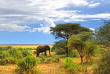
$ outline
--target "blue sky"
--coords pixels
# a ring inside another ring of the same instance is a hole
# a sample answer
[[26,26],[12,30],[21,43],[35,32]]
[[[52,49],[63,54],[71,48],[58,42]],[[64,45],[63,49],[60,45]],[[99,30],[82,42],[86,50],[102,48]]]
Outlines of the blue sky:
[[110,18],[110,0],[0,0],[0,44],[54,44],[55,40],[54,36],[50,34],[50,27],[54,27],[58,24],[67,23],[77,23],[82,24],[80,25],[94,30],[98,28],[104,24],[104,20],[109,20]]

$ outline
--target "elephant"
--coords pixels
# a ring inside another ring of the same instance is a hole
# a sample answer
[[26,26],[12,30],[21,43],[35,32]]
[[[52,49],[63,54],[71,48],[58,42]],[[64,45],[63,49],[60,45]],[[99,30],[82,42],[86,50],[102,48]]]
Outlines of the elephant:
[[37,54],[36,57],[39,56],[40,53],[43,52],[45,53],[45,56],[47,56],[46,51],[49,50],[49,54],[51,57],[50,51],[50,47],[47,45],[43,45],[45,46],[38,46],[36,50]]

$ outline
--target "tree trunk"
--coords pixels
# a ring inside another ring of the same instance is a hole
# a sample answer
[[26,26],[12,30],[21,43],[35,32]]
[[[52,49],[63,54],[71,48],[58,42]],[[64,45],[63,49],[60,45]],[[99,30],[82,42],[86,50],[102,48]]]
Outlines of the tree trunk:
[[66,55],[68,58],[68,47],[66,47]]
[[81,65],[83,62],[83,56],[79,56],[81,57]]

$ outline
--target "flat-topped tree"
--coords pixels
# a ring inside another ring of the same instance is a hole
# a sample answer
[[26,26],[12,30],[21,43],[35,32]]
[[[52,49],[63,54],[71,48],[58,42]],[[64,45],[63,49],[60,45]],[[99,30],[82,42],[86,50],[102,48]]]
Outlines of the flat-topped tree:
[[89,29],[84,27],[80,26],[80,24],[72,23],[69,23],[65,24],[61,24],[57,25],[54,27],[50,27],[51,34],[53,34],[57,40],[59,38],[66,40],[66,53],[68,57],[68,53],[67,40],[74,34],[79,34],[80,32],[84,32],[85,31],[86,32],[91,31]]

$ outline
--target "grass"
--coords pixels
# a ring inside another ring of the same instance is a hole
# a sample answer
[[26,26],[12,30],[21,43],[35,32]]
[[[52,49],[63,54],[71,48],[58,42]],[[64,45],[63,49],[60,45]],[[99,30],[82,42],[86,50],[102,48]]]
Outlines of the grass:
[[[43,73],[49,74],[47,73],[54,74],[64,74],[65,72],[65,70],[61,67],[62,65],[65,61],[66,56],[64,55],[56,55],[55,52],[51,52],[51,57],[54,58],[55,57],[59,57],[60,58],[60,62],[56,62],[44,63],[39,63],[37,66],[38,70],[42,72]],[[4,74],[8,74],[6,73],[12,74],[15,69],[17,68],[16,65],[3,65],[5,66],[0,65],[0,73]],[[34,47],[34,49],[37,48],[38,45],[10,45],[13,47],[21,48],[25,48],[25,51],[27,47],[28,48],[32,48],[33,49],[28,49],[26,50],[30,50],[29,51],[32,55],[32,56],[36,57],[37,60],[39,58],[35,56],[37,55],[32,53],[36,50],[33,50]],[[92,74],[93,72],[93,67],[94,63],[93,65],[87,65],[87,72]],[[72,58],[74,62],[78,64],[79,65],[81,65],[83,68],[84,66],[80,64],[80,59],[79,57],[74,57],[76,58]],[[47,57],[46,58],[49,58],[49,54],[47,50]],[[51,58],[49,59],[47,60],[49,61]],[[49,46],[52,47],[52,45]],[[95,58],[97,59],[96,56]]]

